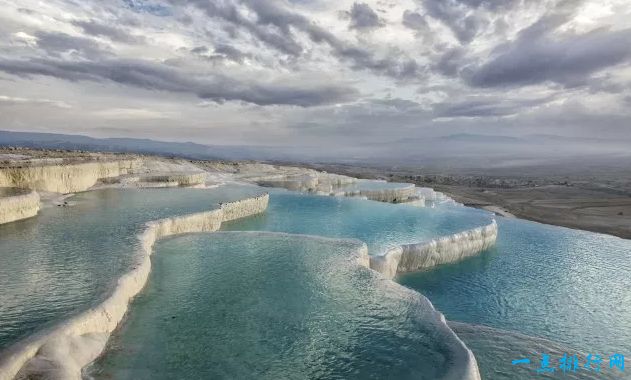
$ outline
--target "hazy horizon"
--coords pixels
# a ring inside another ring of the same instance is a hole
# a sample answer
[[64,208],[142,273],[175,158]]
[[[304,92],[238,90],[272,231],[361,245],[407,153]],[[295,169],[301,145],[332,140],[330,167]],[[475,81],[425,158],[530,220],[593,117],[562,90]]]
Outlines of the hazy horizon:
[[406,142],[409,152],[393,152],[389,145],[359,147],[341,150],[329,149],[323,151],[319,146],[304,147],[280,146],[217,145],[188,142],[182,143],[150,139],[116,138],[98,139],[83,135],[13,132],[0,130],[0,146],[118,152],[153,154],[194,159],[249,160],[302,163],[348,164],[353,165],[379,167],[422,168],[424,172],[435,170],[446,173],[465,171],[471,173],[516,174],[510,172],[517,167],[522,175],[549,174],[553,173],[578,174],[597,173],[605,169],[601,174],[607,176],[620,170],[625,174],[631,164],[631,153],[627,150],[627,141],[613,141],[601,139],[570,139],[549,135],[530,136],[530,138],[465,134],[415,140]]

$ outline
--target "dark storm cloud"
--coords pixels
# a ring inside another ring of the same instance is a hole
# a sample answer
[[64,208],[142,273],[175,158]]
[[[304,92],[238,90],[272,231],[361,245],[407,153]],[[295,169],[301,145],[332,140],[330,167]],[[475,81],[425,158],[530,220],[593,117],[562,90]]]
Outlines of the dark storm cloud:
[[[341,59],[351,61],[351,67],[355,69],[367,69],[397,79],[420,79],[423,75],[423,69],[414,59],[398,58],[391,58],[377,59],[370,53],[363,49],[352,47],[345,47],[335,52]],[[394,52],[393,56],[398,55]]]
[[139,44],[145,42],[145,38],[141,36],[136,36],[123,29],[101,23],[95,20],[83,20],[79,21],[74,21],[73,24],[83,29],[85,33],[93,36],[110,38],[110,40],[120,42],[135,44]]
[[432,69],[438,72],[443,75],[450,77],[454,77],[458,75],[462,67],[466,64],[467,60],[465,57],[466,52],[463,48],[457,47],[446,50],[435,62],[432,66]]
[[471,69],[465,76],[470,85],[478,87],[493,87],[537,84],[549,81],[571,86],[582,84],[594,73],[606,68],[616,65],[630,62],[631,54],[631,29],[612,31],[601,29],[589,33],[555,38],[538,32],[538,38],[532,38],[533,34],[530,28],[529,33],[525,34],[528,38],[522,37],[497,49],[495,54],[490,60],[478,67]]
[[357,29],[361,30],[366,29],[372,29],[380,27],[384,25],[377,14],[368,4],[364,3],[354,3],[350,11],[346,13],[350,19],[349,29]]
[[506,12],[521,2],[518,0],[424,0],[423,5],[428,15],[449,27],[461,44],[468,44],[481,32],[485,30],[490,24],[489,15],[502,12]]
[[453,0],[425,0],[424,5],[428,15],[440,21],[450,28],[456,37],[462,44],[466,44],[472,41],[482,27],[485,21],[476,13],[472,13],[468,12],[468,8],[462,5],[459,1]]
[[413,12],[407,9],[403,14],[402,18],[402,22],[405,27],[418,31],[422,31],[427,29],[428,27],[427,21],[425,19],[422,15],[416,12]]
[[229,60],[240,63],[243,63],[246,58],[251,58],[251,55],[243,52],[236,48],[230,45],[222,44],[215,47],[214,51],[215,55],[217,55]]
[[558,0],[547,13],[543,14],[537,21],[520,31],[517,38],[518,41],[522,41],[530,39],[538,39],[552,33],[561,26],[572,20],[576,15],[577,10],[584,4],[585,0]]
[[208,47],[204,46],[199,46],[191,49],[191,53],[212,61],[230,61],[242,64],[247,59],[251,59],[253,58],[251,54],[245,53],[234,47],[230,45],[220,44],[211,51]]
[[418,12],[416,12],[409,10],[404,10],[402,17],[402,25],[414,31],[416,37],[422,39],[425,44],[430,45],[434,45],[435,37],[430,26],[429,25],[426,17]]
[[35,35],[38,47],[46,52],[49,56],[58,57],[62,54],[66,53],[80,56],[86,58],[97,58],[105,56],[110,53],[102,46],[95,41],[89,38],[72,36],[64,33],[52,32],[37,32]]
[[138,60],[104,60],[97,62],[71,62],[55,60],[34,59],[32,60],[0,60],[0,70],[13,75],[29,77],[35,75],[47,76],[72,81],[112,82],[152,90],[194,94],[200,98],[218,102],[239,101],[261,105],[292,105],[306,107],[347,101],[354,98],[356,91],[352,88],[337,86],[327,86],[311,87],[273,83],[254,83],[250,81],[244,82],[218,75],[210,77],[197,78],[166,66]]
[[192,49],[191,48],[191,53],[199,55],[208,54],[209,52],[209,51],[208,47],[204,46],[199,46]]
[[[254,8],[258,16],[256,21],[250,19],[244,16],[234,4],[226,2],[219,2],[203,0],[192,0],[188,1],[176,0],[170,0],[173,4],[184,5],[193,5],[202,10],[211,18],[218,18],[234,25],[237,29],[242,28],[246,30],[255,37],[261,41],[281,52],[288,55],[297,56],[302,53],[303,48],[292,36],[289,27],[295,19],[288,19],[278,12],[271,11],[265,13]],[[304,21],[299,20],[301,24]]]

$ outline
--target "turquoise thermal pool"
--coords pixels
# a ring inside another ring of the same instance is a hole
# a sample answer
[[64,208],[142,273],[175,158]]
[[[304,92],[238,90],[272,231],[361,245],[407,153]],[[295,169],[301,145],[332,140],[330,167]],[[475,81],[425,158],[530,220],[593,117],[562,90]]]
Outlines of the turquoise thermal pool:
[[124,327],[112,337],[109,353],[90,370],[90,375],[98,379],[210,378],[305,379],[381,379],[385,378],[412,379],[461,378],[464,360],[458,340],[437,317],[437,313],[422,296],[390,281],[384,280],[374,271],[358,266],[352,255],[361,243],[292,235],[263,233],[221,232],[212,234],[189,235],[163,241],[156,246],[153,271],[147,289],[132,303],[132,312]]
[[[467,370],[467,360],[454,334],[441,323],[424,296],[449,320],[454,331],[474,351],[483,379],[521,379],[536,375],[535,368],[515,368],[509,362],[525,355],[536,362],[541,353],[628,354],[631,348],[630,267],[626,260],[631,251],[631,242],[609,236],[511,219],[498,218],[499,234],[496,246],[471,259],[396,278],[411,291],[357,265],[353,257],[360,242],[334,239],[359,239],[374,256],[400,244],[415,243],[485,225],[494,217],[489,212],[453,205],[425,208],[342,197],[315,196],[270,188],[231,185],[212,189],[106,190],[82,193],[70,198],[75,206],[44,208],[37,217],[0,226],[0,349],[99,302],[120,275],[129,269],[139,233],[148,220],[209,210],[221,203],[270,191],[269,205],[265,213],[225,223],[220,233],[184,235],[158,242],[149,281],[144,291],[132,302],[128,319],[110,340],[106,354],[88,371],[96,378],[170,378],[177,377],[250,378],[438,378]],[[566,376],[570,379],[594,378],[592,373],[582,372]],[[612,378],[613,372],[603,371],[597,378]],[[328,239],[286,234],[317,235]]]
[[215,189],[183,189],[103,190],[81,193],[70,199],[75,205],[71,207],[51,207],[42,209],[36,218],[0,225],[0,349],[42,328],[100,302],[104,295],[128,269],[138,242],[136,235],[147,221],[169,216],[178,215],[215,208],[218,202],[233,200],[260,193],[260,188],[238,186],[226,186]]
[[457,206],[434,208],[420,208],[404,204],[392,204],[345,197],[315,196],[274,189],[270,194],[270,201],[267,212],[261,215],[227,223],[222,226],[222,230],[247,230],[280,232],[315,235],[337,238],[352,238],[361,240],[367,244],[371,255],[380,255],[390,248],[403,244],[420,242],[440,236],[452,234],[487,224],[493,219],[488,212]]
[[[496,246],[486,253],[459,263],[443,266],[430,271],[401,275],[397,281],[424,294],[449,320],[481,325],[547,339],[567,347],[568,353],[598,354],[607,357],[613,353],[631,354],[631,267],[629,260],[631,253],[631,241],[610,236],[514,219],[498,218],[499,233]],[[495,369],[501,367],[496,351],[476,350],[476,344],[471,344],[483,374],[495,379],[499,374]],[[484,340],[485,329],[478,329],[481,336],[476,337],[475,328],[470,328],[468,334],[462,336],[465,343]],[[509,358],[505,355],[504,364],[517,357]],[[537,358],[540,354],[531,354],[531,358]]]

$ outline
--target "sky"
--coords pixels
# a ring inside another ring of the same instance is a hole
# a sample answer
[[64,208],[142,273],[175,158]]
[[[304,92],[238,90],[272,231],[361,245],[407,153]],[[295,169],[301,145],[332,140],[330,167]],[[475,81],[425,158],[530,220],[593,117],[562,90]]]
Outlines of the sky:
[[464,134],[514,136],[551,135],[618,140],[631,140],[631,3],[627,0],[368,0],[364,1],[284,0],[45,0],[0,1],[0,130],[76,133],[97,137],[136,137],[207,144],[284,145],[332,148],[381,144],[396,147],[401,141]]

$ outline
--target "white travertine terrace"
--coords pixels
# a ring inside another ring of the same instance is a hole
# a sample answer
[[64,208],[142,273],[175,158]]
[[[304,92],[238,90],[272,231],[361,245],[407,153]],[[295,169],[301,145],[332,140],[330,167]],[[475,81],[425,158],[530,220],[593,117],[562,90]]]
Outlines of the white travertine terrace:
[[233,164],[217,163],[210,163],[205,166],[211,170],[230,174],[236,179],[268,187],[279,187],[294,191],[310,192],[322,195],[348,196],[359,197],[376,201],[395,203],[410,202],[419,207],[424,207],[425,203],[424,198],[416,189],[413,184],[402,184],[398,188],[382,189],[346,190],[342,187],[359,182],[357,178],[305,168],[257,163],[237,163]]
[[438,201],[447,200],[448,198],[444,193],[435,191],[434,189],[427,187],[417,187],[417,193],[428,201]]
[[345,185],[351,184],[357,181],[355,178],[334,174],[314,171],[315,170],[305,169],[305,173],[288,175],[280,174],[250,178],[249,180],[262,186],[273,187],[279,187],[294,191],[312,192],[326,194],[334,192],[335,188]]
[[108,187],[108,185],[114,185],[114,187],[135,187],[139,188],[150,187],[190,187],[204,185],[209,177],[207,172],[198,172],[189,172],[155,173],[139,175],[138,174],[119,176],[121,177],[102,178],[100,181],[103,185],[99,187]]
[[40,208],[40,196],[36,191],[24,192],[24,193],[0,197],[0,224],[2,224],[24,219],[37,215]]
[[0,380],[9,380],[16,377],[21,378],[38,377],[63,380],[81,379],[81,369],[96,359],[103,350],[110,334],[124,317],[130,302],[142,289],[146,283],[151,269],[151,262],[150,258],[154,243],[161,238],[185,233],[217,231],[223,222],[260,213],[266,210],[269,200],[269,194],[222,204],[215,210],[148,222],[144,231],[139,235],[140,247],[137,253],[137,260],[132,270],[121,277],[112,293],[104,302],[51,328],[17,343],[0,354]]
[[205,183],[207,178],[207,172],[192,172],[190,173],[177,173],[169,174],[155,175],[140,177],[140,181],[145,182],[157,182],[164,183],[173,184],[177,186],[189,186],[200,185]]
[[41,191],[60,193],[68,193],[84,191],[95,185],[99,179],[105,178],[116,177],[127,174],[141,164],[140,160],[117,160],[115,161],[99,161],[69,164],[63,164],[32,166],[13,166],[0,168],[0,187],[11,187],[26,188]]
[[415,201],[421,199],[416,197],[417,195],[415,186],[411,184],[409,185],[403,185],[399,188],[367,190],[360,190],[343,193],[346,196],[360,196],[370,200],[382,202],[393,203],[406,202],[412,199]]
[[497,237],[497,225],[494,219],[489,225],[462,232],[421,243],[403,245],[390,249],[382,256],[370,256],[370,267],[381,273],[386,277],[392,279],[399,273],[411,272],[433,267],[437,265],[456,262],[481,252],[494,245]]
[[305,174],[288,176],[284,175],[277,175],[251,178],[250,180],[261,186],[272,187],[279,187],[294,191],[313,192],[323,195],[332,195],[339,196],[360,197],[371,200],[390,203],[409,202],[417,202],[416,206],[424,206],[424,198],[418,195],[414,184],[402,184],[401,187],[388,189],[354,190],[347,191],[338,188],[358,182],[355,178],[321,172],[310,172]]
[[[266,195],[223,204],[215,210],[149,222],[139,236],[140,246],[134,268],[120,278],[114,290],[104,302],[72,318],[17,343],[0,353],[0,380],[41,376],[48,379],[81,379],[81,369],[101,355],[110,334],[123,318],[133,297],[139,293],[146,283],[151,269],[150,257],[154,243],[161,238],[185,233],[217,231],[224,222],[261,213],[267,208],[270,196]],[[424,243],[403,245],[392,249],[382,256],[369,256],[364,243],[356,256],[360,265],[374,270],[391,280],[398,273],[409,272],[457,261],[485,250],[496,242],[497,226],[494,220],[490,225],[463,232]],[[17,187],[64,193],[88,190],[100,179],[124,176],[131,178],[139,166],[139,160],[123,160],[111,162],[92,162],[77,164],[0,168],[0,186]],[[354,183],[354,178],[298,168],[281,169],[265,164],[266,173],[257,176],[254,170],[236,176],[251,182],[297,190],[330,194],[334,188]],[[430,307],[441,331],[446,333],[452,354],[462,366],[452,366],[446,379],[480,380],[474,355],[447,325],[445,319],[424,296],[419,295]],[[420,203],[426,197],[433,200],[440,199],[442,194],[416,188],[411,185],[396,189],[364,190],[356,194],[339,194],[359,196],[384,202],[416,201]],[[189,185],[205,180],[207,173],[166,174],[164,179],[146,165],[150,177],[161,182]],[[0,198],[0,215],[4,209]],[[167,165],[157,161],[154,165]],[[255,164],[258,169],[263,164]]]
[[[438,330],[445,335],[447,342],[445,342],[449,347],[449,352],[452,357],[453,362],[448,371],[441,379],[444,380],[481,380],[477,362],[473,353],[448,325],[444,315],[435,309],[431,301],[421,294],[392,281],[388,285],[400,287],[402,291],[409,292],[413,297],[418,297],[425,306],[424,310],[428,310],[435,323]],[[368,250],[366,244],[362,243],[356,251],[357,263],[361,266],[374,270],[390,280],[395,276],[389,276],[377,268],[373,268],[373,256],[368,255]]]

